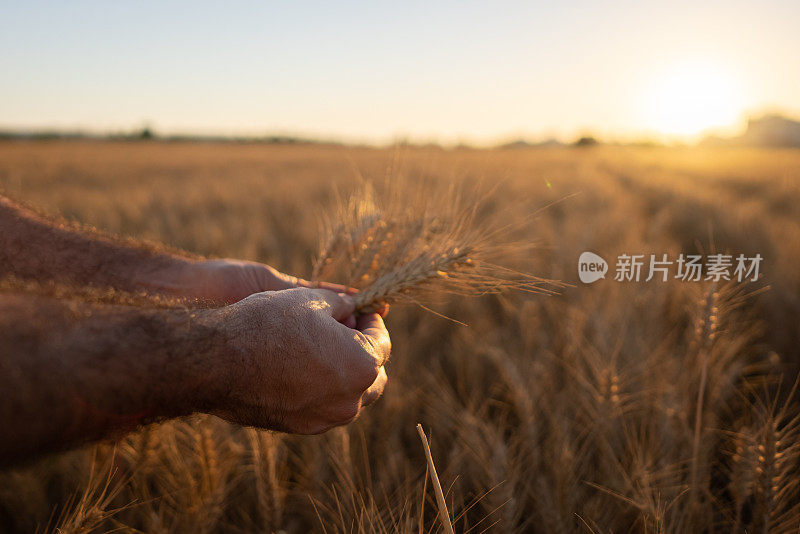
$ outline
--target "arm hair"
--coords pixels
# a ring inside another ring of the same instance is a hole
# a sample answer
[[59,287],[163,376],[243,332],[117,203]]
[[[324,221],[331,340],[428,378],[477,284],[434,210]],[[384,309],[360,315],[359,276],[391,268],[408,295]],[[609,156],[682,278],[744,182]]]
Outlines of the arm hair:
[[215,358],[227,344],[207,317],[209,310],[189,309],[152,309],[121,305],[93,304],[73,299],[55,299],[32,294],[0,291],[0,391],[3,396],[0,406],[0,464],[13,464],[43,453],[58,451],[90,441],[120,435],[145,423],[207,410],[213,402],[216,385]]
[[0,195],[0,278],[11,276],[25,280],[46,281],[75,286],[111,287],[119,290],[134,293],[142,290],[170,292],[175,283],[171,275],[190,262],[192,258],[168,251],[103,234],[89,228],[80,229],[66,222],[47,218]]

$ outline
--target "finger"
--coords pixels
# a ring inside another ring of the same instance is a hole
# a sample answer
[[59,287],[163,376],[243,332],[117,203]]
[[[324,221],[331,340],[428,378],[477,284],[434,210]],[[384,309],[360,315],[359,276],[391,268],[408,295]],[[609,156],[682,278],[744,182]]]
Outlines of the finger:
[[357,323],[355,315],[351,315],[342,323],[349,328],[354,329],[356,328],[357,324]]
[[304,287],[318,289],[324,289],[340,293],[344,293],[351,295],[358,293],[357,289],[344,286],[344,285],[329,282],[317,281],[315,282],[297,278],[299,279],[295,279],[295,287]]
[[339,322],[343,322],[355,312],[355,305],[353,299],[348,295],[344,293],[338,293],[323,289],[317,289],[313,292],[329,305],[327,310],[334,319]]
[[298,286],[294,277],[273,270],[275,272],[266,271],[260,284],[261,290],[277,290],[290,289]]
[[362,406],[369,406],[382,395],[386,384],[388,379],[385,369],[382,365],[377,377],[373,384],[366,390],[362,396]]
[[376,355],[379,359],[378,363],[382,366],[388,359],[391,351],[391,341],[387,330],[381,316],[376,313],[362,315],[357,318],[357,323],[356,328],[368,338],[377,351]]
[[277,291],[296,287],[296,278],[290,275],[281,272],[271,266],[258,263],[246,262],[241,262],[237,260],[226,260],[243,266],[243,274],[249,278],[249,285],[261,291]]

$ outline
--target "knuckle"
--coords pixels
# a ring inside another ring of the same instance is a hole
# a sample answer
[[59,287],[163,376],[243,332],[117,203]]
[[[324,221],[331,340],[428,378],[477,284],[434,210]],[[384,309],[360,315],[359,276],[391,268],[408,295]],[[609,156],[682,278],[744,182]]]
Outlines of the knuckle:
[[361,408],[360,399],[358,400],[345,402],[336,407],[332,414],[332,422],[338,425],[347,424],[355,420],[359,413]]
[[377,379],[379,375],[379,368],[375,362],[371,361],[372,362],[364,362],[355,366],[351,372],[350,382],[352,385],[354,390],[362,392],[369,388]]
[[355,331],[355,338],[361,350],[374,357],[375,353],[375,344],[373,339],[362,332],[358,331]]
[[383,351],[385,358],[388,358],[391,352],[392,346],[391,340],[387,332],[381,337],[381,343]]
[[380,361],[371,345],[369,343],[359,339],[357,345],[350,351],[350,355],[344,369],[344,378],[345,382],[348,386],[348,390],[361,392],[367,389],[378,377],[380,369]]
[[368,353],[374,362],[382,363],[388,358],[391,351],[391,343],[387,334],[377,339],[371,336],[368,336],[360,332],[357,332],[358,340],[363,349]]

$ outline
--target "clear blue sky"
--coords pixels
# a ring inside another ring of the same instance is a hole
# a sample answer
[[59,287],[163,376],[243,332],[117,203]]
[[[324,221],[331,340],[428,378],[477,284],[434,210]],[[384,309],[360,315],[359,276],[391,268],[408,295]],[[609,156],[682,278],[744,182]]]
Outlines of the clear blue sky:
[[[384,142],[400,136],[449,142],[460,140],[487,142],[514,136],[573,136],[585,132],[622,137],[645,135],[693,135],[708,127],[734,127],[744,113],[776,109],[800,115],[800,1],[749,2],[640,2],[619,0],[602,2],[280,2],[53,2],[1,0],[0,17],[0,128],[79,128],[97,131],[129,130],[148,123],[161,132],[245,134],[282,133]],[[684,119],[680,110],[698,108]]]

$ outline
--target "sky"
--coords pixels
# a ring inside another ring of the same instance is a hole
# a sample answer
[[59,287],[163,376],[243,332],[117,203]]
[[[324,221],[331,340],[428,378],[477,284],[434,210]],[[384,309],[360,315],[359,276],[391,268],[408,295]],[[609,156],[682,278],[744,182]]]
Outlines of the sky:
[[748,115],[776,111],[800,117],[800,4],[797,0],[749,2],[692,1],[432,2],[328,2],[84,1],[0,1],[0,129],[77,129],[99,133],[130,131],[148,125],[159,133],[246,135],[278,134],[377,143],[398,140],[489,143],[518,138],[564,140],[587,134],[616,139],[693,140],[710,131],[736,133]]

